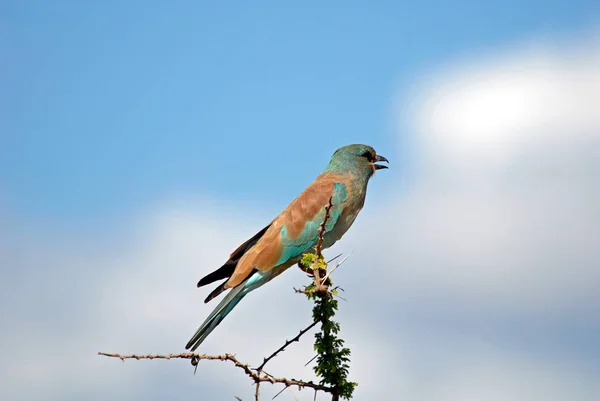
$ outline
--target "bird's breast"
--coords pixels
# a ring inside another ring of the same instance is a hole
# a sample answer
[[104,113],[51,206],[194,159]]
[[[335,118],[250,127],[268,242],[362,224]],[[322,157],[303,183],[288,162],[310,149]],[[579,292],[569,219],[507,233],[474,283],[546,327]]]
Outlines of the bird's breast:
[[331,246],[336,242],[346,233],[353,223],[358,215],[364,204],[366,191],[362,188],[353,188],[349,192],[348,196],[343,205],[342,211],[333,229],[324,235],[324,248],[327,248]]

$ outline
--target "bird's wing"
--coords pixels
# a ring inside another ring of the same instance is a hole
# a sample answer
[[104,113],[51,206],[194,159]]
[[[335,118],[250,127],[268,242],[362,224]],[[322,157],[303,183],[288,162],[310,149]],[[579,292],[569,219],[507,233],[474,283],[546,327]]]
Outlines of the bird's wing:
[[[232,252],[226,263],[218,269],[205,276],[198,282],[197,286],[200,287],[225,278],[229,278],[235,270],[238,262],[243,255],[263,236],[272,223],[269,224],[252,237],[242,244]],[[214,297],[212,293],[206,302]]]
[[255,270],[265,272],[277,267],[294,263],[297,258],[314,247],[318,239],[318,230],[326,215],[325,209],[331,198],[332,204],[325,227],[326,232],[333,228],[342,212],[344,202],[348,196],[347,188],[341,177],[329,175],[321,175],[278,216],[260,239],[242,256],[230,278],[225,284],[224,288],[231,288],[236,286],[246,279]]

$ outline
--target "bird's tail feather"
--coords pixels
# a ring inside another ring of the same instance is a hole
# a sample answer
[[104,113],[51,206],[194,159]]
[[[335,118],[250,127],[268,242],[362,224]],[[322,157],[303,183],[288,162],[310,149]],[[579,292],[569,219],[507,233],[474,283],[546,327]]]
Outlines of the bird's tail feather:
[[234,308],[243,298],[249,292],[257,288],[268,281],[272,272],[259,272],[257,271],[244,281],[230,291],[205,320],[187,344],[185,348],[194,351]]

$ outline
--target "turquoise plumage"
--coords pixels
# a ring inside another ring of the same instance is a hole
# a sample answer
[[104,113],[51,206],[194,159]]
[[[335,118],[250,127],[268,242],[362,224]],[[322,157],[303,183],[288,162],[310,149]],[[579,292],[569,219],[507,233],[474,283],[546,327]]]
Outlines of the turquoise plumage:
[[387,167],[376,162],[388,161],[385,157],[377,155],[374,149],[368,145],[355,144],[342,147],[335,152],[325,170],[277,217],[268,225],[236,249],[225,264],[199,281],[198,287],[226,278],[204,301],[208,302],[227,289],[232,289],[207,318],[186,345],[186,349],[195,350],[243,298],[248,293],[265,284],[299,261],[304,253],[313,252],[319,236],[318,231],[325,217],[326,212],[325,208],[331,199],[331,206],[323,237],[323,249],[332,246],[351,226],[364,204],[368,182],[376,170]]

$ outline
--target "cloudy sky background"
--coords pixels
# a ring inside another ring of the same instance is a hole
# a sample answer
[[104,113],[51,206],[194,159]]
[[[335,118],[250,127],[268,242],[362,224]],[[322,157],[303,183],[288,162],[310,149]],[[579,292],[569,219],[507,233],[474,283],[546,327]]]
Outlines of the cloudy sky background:
[[[252,399],[253,389],[244,375],[225,363],[202,362],[195,377],[186,361],[120,361],[97,357],[96,352],[178,353],[213,306],[202,303],[207,291],[195,289],[196,280],[222,263],[232,249],[265,225],[320,172],[337,146],[355,142],[369,143],[392,161],[389,169],[372,178],[366,208],[345,238],[326,254],[355,253],[335,274],[335,282],[346,289],[339,314],[343,335],[352,350],[351,378],[359,382],[356,400],[506,401],[521,400],[596,400],[600,392],[600,117],[600,8],[592,2],[506,2],[481,6],[470,3],[370,6],[344,3],[289,9],[277,5],[157,4],[5,2],[1,6],[3,57],[0,102],[0,285],[2,326],[0,392],[12,400],[87,400]],[[245,299],[204,344],[200,351],[213,354],[231,352],[254,365],[310,322],[310,304],[291,290],[307,280],[294,269]],[[273,361],[269,373],[311,379],[312,340],[310,336]],[[283,392],[281,400],[312,400],[312,392]],[[280,390],[264,386],[265,400]]]

